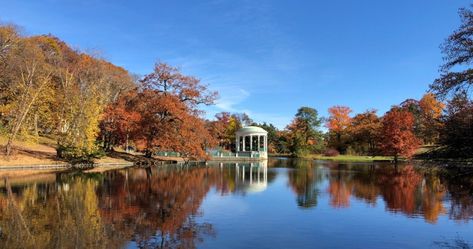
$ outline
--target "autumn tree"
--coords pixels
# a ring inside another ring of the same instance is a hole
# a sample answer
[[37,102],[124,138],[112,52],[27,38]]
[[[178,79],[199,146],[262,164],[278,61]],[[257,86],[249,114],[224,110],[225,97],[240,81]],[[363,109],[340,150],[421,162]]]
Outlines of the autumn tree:
[[57,140],[58,144],[57,152],[59,157],[68,159],[85,157],[97,151],[96,140],[99,130],[98,126],[104,110],[107,105],[117,99],[122,94],[135,85],[126,70],[101,59],[72,49],[65,43],[57,38],[50,35],[43,35],[27,37],[21,36],[13,26],[0,26],[0,120],[6,131],[8,138],[5,151],[7,156],[11,154],[14,140],[18,138],[25,139],[33,138],[37,139],[39,135],[47,135]]
[[[18,41],[18,42],[9,46],[8,49],[3,49],[3,58],[7,58],[2,68],[4,74],[0,76],[2,84],[2,99],[5,101],[0,109],[8,118],[7,131],[8,129],[8,140],[5,148],[7,157],[11,154],[13,142],[21,131],[27,129],[27,121],[28,121],[33,109],[38,109],[45,101],[41,101],[47,98],[48,88],[52,87],[52,67],[46,62],[46,57],[42,50],[34,40],[25,38]],[[8,38],[3,37],[1,43],[8,43]],[[3,31],[0,35],[4,35],[9,31]],[[16,36],[12,33],[11,36]]]
[[352,122],[348,129],[348,133],[350,134],[350,146],[356,153],[363,154],[375,155],[377,151],[377,140],[378,136],[381,126],[381,122],[380,118],[376,114],[376,110],[369,110],[367,111],[356,115],[352,118]]
[[151,89],[164,95],[173,95],[177,97],[180,102],[184,103],[195,111],[199,111],[195,108],[200,104],[208,105],[213,104],[219,94],[214,91],[210,91],[207,85],[201,83],[196,77],[183,75],[177,68],[161,62],[157,62],[153,72],[145,76],[141,81],[144,89]]
[[206,148],[215,145],[216,141],[210,134],[211,129],[200,116],[202,111],[198,109],[199,105],[211,105],[217,96],[216,92],[209,91],[206,85],[200,83],[197,78],[184,75],[176,68],[164,63],[157,63],[153,72],[147,75],[141,80],[140,87],[128,93],[107,109],[106,115],[102,124],[102,134],[108,134],[117,144],[132,140],[137,149],[144,152],[150,158],[155,151],[172,151],[179,152],[186,156],[204,158]]
[[107,107],[104,112],[103,118],[100,124],[100,138],[103,144],[103,148],[108,151],[113,150],[113,147],[117,145],[125,145],[125,150],[127,151],[130,145],[129,140],[131,132],[132,132],[138,129],[137,125],[142,115],[134,109],[135,100],[137,93],[135,89],[125,94],[116,101],[108,106]]
[[298,110],[292,122],[286,127],[287,133],[286,132],[287,138],[288,147],[291,153],[297,156],[303,156],[310,153],[317,151],[321,151],[323,146],[322,135],[319,129],[322,122],[321,118],[318,117],[318,113],[315,109],[308,107],[302,107],[298,109]]
[[422,122],[421,120],[422,125],[420,131],[420,138],[425,142],[423,143],[428,143],[432,144],[437,142],[439,138],[439,132],[442,126],[441,117],[443,113],[444,107],[445,109],[445,104],[437,100],[434,94],[428,93],[423,96],[419,102],[420,109],[422,110]]
[[330,136],[335,138],[330,139],[329,145],[334,147],[343,154],[346,153],[346,149],[347,145],[346,144],[348,139],[343,137],[347,135],[347,130],[351,123],[351,117],[349,116],[352,111],[349,107],[343,106],[334,106],[328,109],[329,115],[330,115],[326,123],[326,125],[330,132]]
[[394,107],[383,117],[381,130],[379,140],[379,147],[384,155],[394,156],[394,161],[397,163],[399,156],[410,158],[418,147],[420,143],[419,139],[414,135],[414,119],[413,114],[398,107]]
[[411,113],[414,119],[413,125],[413,129],[414,133],[417,137],[421,137],[423,124],[422,121],[422,109],[421,109],[419,101],[415,99],[409,98],[399,104],[399,106],[402,110],[407,111]]
[[230,146],[231,143],[230,138],[227,133],[230,122],[231,116],[232,115],[228,112],[220,112],[222,113],[217,113],[215,116],[215,120],[209,120],[207,121],[207,125],[211,135],[212,136],[217,139],[218,145],[224,148],[228,146]]
[[96,140],[100,130],[99,125],[106,107],[109,104],[119,95],[122,89],[113,85],[127,86],[131,87],[133,83],[131,78],[127,72],[121,68],[111,65],[104,61],[85,54],[81,54],[71,68],[66,68],[61,79],[60,100],[66,102],[61,110],[60,117],[61,121],[58,142],[58,156],[66,158],[85,158],[96,153],[99,149]]
[[0,26],[0,104],[3,108],[0,111],[0,117],[2,122],[5,122],[5,115],[6,109],[4,106],[10,102],[11,96],[9,96],[8,92],[12,79],[11,71],[13,66],[11,62],[14,52],[17,48],[20,38],[17,29],[13,26],[7,25],[9,26]]
[[399,105],[402,109],[409,112],[413,115],[414,119],[414,132],[417,137],[421,139],[423,143],[430,144],[435,143],[438,139],[438,133],[441,126],[442,125],[440,119],[444,108],[444,104],[437,99],[435,95],[431,93],[426,93],[420,100],[410,99],[404,101]]
[[253,124],[253,120],[245,113],[240,113],[220,112],[215,115],[215,120],[207,121],[209,126],[212,131],[212,136],[217,139],[220,147],[227,150],[234,150],[236,147],[235,143],[236,135],[236,131],[237,131],[244,126],[248,126]]

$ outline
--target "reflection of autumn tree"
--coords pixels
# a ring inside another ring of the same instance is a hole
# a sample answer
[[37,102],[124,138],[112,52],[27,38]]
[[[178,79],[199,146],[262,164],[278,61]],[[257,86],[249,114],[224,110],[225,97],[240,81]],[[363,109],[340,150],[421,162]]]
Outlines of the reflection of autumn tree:
[[142,169],[107,172],[103,175],[85,174],[67,174],[57,175],[57,183],[40,185],[34,184],[14,190],[14,194],[0,196],[0,226],[3,230],[0,234],[0,248],[119,248],[132,239],[140,248],[195,248],[197,243],[202,241],[205,236],[215,234],[211,224],[198,222],[197,218],[200,214],[198,210],[203,199],[211,187],[216,185],[221,176],[218,169],[213,167],[207,168],[196,168],[180,170],[156,169],[148,170]]
[[330,181],[328,191],[330,195],[330,204],[332,207],[339,208],[345,208],[350,206],[350,200],[351,190],[350,185],[348,185],[344,182],[339,179],[335,179],[335,180]]
[[196,222],[195,217],[199,215],[198,210],[203,199],[211,187],[215,183],[217,168],[192,168],[194,169],[177,170],[155,169],[146,171],[145,169],[132,171],[131,175],[108,175],[103,187],[99,193],[101,212],[107,224],[112,226],[119,221],[120,227],[114,227],[126,234],[130,234],[139,247],[176,248],[194,248],[197,241],[203,240],[203,235],[210,235],[214,233],[212,226],[206,223],[200,224]]
[[[33,184],[14,188],[11,195],[0,191],[0,248],[121,248],[131,239],[139,248],[194,248],[208,236],[213,236],[215,232],[211,224],[199,222],[198,217],[202,215],[199,210],[203,200],[212,187],[223,194],[228,193],[238,193],[240,186],[235,183],[235,167],[229,167],[209,167],[155,168],[116,170],[100,174],[66,173],[56,174],[56,182],[44,184]],[[274,172],[269,178],[274,179]]]
[[379,187],[376,183],[376,173],[374,165],[368,167],[364,167],[364,170],[358,171],[357,172],[352,179],[353,189],[353,195],[357,198],[363,200],[367,203],[373,206],[376,205],[377,198],[380,192]]
[[350,206],[350,198],[353,186],[352,181],[348,178],[350,178],[348,171],[344,170],[341,170],[339,165],[335,164],[336,165],[332,165],[332,170],[331,168],[330,174],[328,192],[330,196],[330,205],[335,208],[345,208]]
[[293,191],[297,194],[297,200],[298,206],[304,208],[309,208],[317,206],[317,197],[320,191],[317,188],[317,183],[321,181],[321,176],[312,166],[312,161],[304,160],[295,160],[290,162],[290,165],[296,169],[288,172],[288,182]]
[[70,184],[58,185],[57,189],[46,186],[30,185],[23,192],[20,197],[13,194],[7,194],[7,205],[2,207],[0,221],[2,232],[0,248],[107,248],[107,241],[97,206],[97,199],[95,193],[96,182],[94,181],[80,178]]
[[422,176],[416,172],[414,168],[410,165],[404,167],[387,170],[377,178],[380,188],[381,193],[386,203],[388,209],[395,211],[400,211],[410,215],[415,214],[418,203],[416,201],[416,196],[418,187],[422,180]]
[[[330,170],[330,174],[328,192],[330,195],[330,204],[334,207],[348,207],[351,195],[372,205],[375,205],[378,197],[382,197],[386,203],[387,208],[395,212],[400,212],[410,215],[414,215],[421,214],[427,222],[435,223],[440,215],[445,214],[447,211],[443,204],[443,200],[446,194],[445,186],[441,182],[439,176],[434,172],[422,172],[416,169],[411,165],[399,167],[381,166],[373,166],[367,167],[364,165],[358,167],[353,165],[339,165],[335,164],[329,166]],[[454,205],[460,198],[456,198],[452,202],[452,208]],[[465,200],[472,199],[467,194]]]
[[424,215],[425,220],[430,223],[436,223],[440,214],[446,214],[446,210],[443,204],[442,200],[446,194],[445,187],[441,183],[439,178],[435,175],[427,175],[425,178],[425,182],[422,187],[422,211]]

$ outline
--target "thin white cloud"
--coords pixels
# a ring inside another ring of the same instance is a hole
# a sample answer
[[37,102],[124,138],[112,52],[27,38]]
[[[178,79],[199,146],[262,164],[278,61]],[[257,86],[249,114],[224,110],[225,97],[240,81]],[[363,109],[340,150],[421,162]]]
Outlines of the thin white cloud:
[[245,100],[250,96],[249,92],[243,89],[239,88],[230,88],[226,89],[220,89],[219,92],[221,96],[219,100],[218,99],[215,106],[223,111],[232,112],[248,112],[248,110],[246,110],[238,109],[237,105],[241,103]]

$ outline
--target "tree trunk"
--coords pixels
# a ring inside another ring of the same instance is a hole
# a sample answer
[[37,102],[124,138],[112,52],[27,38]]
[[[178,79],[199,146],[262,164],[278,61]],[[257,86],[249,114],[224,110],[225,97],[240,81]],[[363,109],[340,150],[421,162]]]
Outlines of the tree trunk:
[[6,153],[7,159],[11,154],[13,145],[13,141],[18,133],[24,118],[26,115],[26,111],[21,117],[21,118],[15,125],[11,131],[8,137],[8,140],[6,146]]
[[35,113],[34,120],[34,128],[36,137],[39,137],[38,120],[38,115],[39,114]]
[[13,142],[11,138],[9,138],[6,145],[6,150],[5,150],[7,158],[11,155],[12,148],[12,144]]
[[[14,126],[9,135],[8,141],[6,147],[6,155],[8,158],[11,154],[13,141],[14,140],[22,125],[33,104],[35,103],[36,99],[44,86],[49,82],[49,75],[45,78],[44,78],[42,83],[38,88],[33,96],[32,96],[30,101],[26,105],[22,105],[22,108],[19,109],[22,110],[22,111]],[[23,100],[26,95],[23,95]]]
[[129,145],[128,142],[129,136],[130,135],[126,134],[126,139],[125,148],[125,152],[128,153],[128,149]]

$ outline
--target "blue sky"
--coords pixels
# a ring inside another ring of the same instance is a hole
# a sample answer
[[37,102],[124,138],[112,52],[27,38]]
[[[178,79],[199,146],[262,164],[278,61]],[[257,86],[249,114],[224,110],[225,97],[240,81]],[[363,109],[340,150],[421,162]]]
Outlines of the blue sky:
[[442,61],[439,45],[460,23],[457,12],[458,8],[468,6],[469,2],[462,0],[403,0],[391,1],[369,0],[292,1],[286,0],[173,0],[169,1],[83,0],[0,0],[0,21],[19,25],[27,35],[50,33],[64,40],[76,48],[95,53],[137,74],[145,74],[151,71],[154,63],[159,60],[178,66],[186,73],[197,76],[220,93],[220,98],[216,105],[207,109],[207,117],[221,111],[246,112],[258,122],[267,121],[281,128],[288,124],[300,106],[310,106],[316,108],[322,116],[326,116],[328,107],[335,105],[348,105],[357,113],[372,108],[378,109],[380,114],[407,98],[420,98],[434,79],[438,76],[438,68]]

